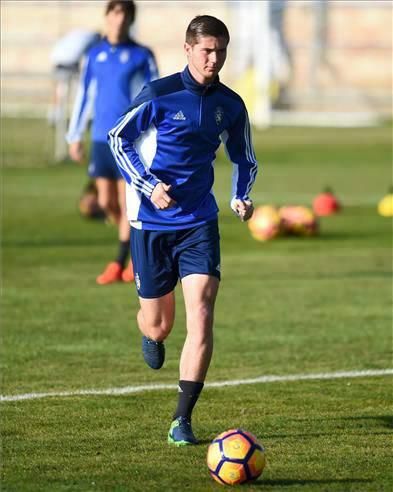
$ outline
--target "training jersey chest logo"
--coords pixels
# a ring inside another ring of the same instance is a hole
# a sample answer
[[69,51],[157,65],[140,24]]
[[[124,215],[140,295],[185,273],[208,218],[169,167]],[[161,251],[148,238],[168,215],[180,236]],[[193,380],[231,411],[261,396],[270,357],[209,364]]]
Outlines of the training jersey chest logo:
[[96,60],[98,62],[103,62],[107,60],[108,56],[106,52],[104,51],[102,51],[97,55]]
[[215,118],[216,124],[219,125],[221,124],[224,116],[224,112],[222,107],[217,107],[214,114]]
[[179,120],[183,121],[187,119],[186,118],[182,111],[181,110],[176,113],[176,114],[173,118],[173,120]]
[[123,50],[120,54],[119,58],[121,63],[124,64],[128,62],[130,57],[129,52],[127,50]]

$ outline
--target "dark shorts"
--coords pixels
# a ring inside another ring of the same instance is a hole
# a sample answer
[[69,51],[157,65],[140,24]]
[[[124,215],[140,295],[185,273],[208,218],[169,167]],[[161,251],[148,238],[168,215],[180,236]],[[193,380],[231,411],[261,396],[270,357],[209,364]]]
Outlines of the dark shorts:
[[172,291],[175,287],[179,278],[181,279],[191,274],[207,274],[220,279],[220,240],[217,219],[203,225],[192,228],[174,231],[161,231],[141,230],[132,228],[131,235],[131,253],[135,277],[135,283],[139,297],[144,298],[158,298]]
[[88,173],[90,177],[94,178],[98,178],[100,177],[113,180],[118,180],[123,178],[119,170],[108,143],[102,142],[93,141],[91,148],[91,154],[90,163],[88,169]]

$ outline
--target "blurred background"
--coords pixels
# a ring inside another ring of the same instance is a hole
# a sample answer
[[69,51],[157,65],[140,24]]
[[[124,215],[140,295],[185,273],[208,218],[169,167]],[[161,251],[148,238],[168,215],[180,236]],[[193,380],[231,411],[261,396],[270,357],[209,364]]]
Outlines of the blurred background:
[[[181,70],[185,64],[183,49],[184,33],[190,19],[203,12],[222,18],[229,28],[232,37],[227,63],[222,72],[222,80],[240,93],[245,100],[254,124],[262,128],[272,125],[305,125],[348,126],[373,125],[392,116],[392,5],[390,1],[372,0],[305,0],[237,1],[150,1],[137,1],[137,16],[133,31],[135,38],[153,49],[162,76]],[[70,104],[73,99],[78,72],[76,68],[62,87],[56,76],[54,53],[58,41],[74,30],[102,32],[106,1],[33,1],[2,0],[1,5],[1,105],[3,117],[33,117],[57,125],[57,132],[51,133],[54,143],[46,142],[54,160],[62,160],[67,156],[63,135]]]

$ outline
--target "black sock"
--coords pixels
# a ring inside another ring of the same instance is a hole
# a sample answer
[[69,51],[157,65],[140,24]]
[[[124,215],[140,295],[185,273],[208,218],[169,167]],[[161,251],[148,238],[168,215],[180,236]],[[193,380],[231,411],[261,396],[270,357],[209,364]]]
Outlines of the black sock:
[[179,388],[178,397],[178,405],[176,411],[174,415],[174,419],[181,416],[191,420],[191,415],[194,407],[198,399],[204,385],[204,383],[200,382],[188,381],[180,380],[178,390]]
[[129,241],[119,241],[119,253],[116,262],[120,264],[122,268],[124,268],[126,263],[130,248],[130,244]]

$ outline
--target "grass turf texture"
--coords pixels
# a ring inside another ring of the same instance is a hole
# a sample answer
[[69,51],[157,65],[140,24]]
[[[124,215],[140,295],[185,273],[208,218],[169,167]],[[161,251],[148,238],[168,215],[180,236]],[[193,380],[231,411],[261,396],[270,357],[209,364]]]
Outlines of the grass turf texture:
[[[254,138],[261,169],[253,196],[256,203],[307,204],[326,185],[332,186],[345,207],[340,215],[321,220],[321,237],[310,239],[281,239],[263,245],[252,240],[247,230],[228,210],[231,168],[220,153],[216,168],[216,194],[219,198],[223,280],[216,308],[215,351],[208,381],[246,378],[265,375],[391,368],[391,221],[377,216],[376,203],[385,192],[391,179],[391,128],[351,130],[274,129],[256,134]],[[220,486],[209,477],[204,463],[208,442],[219,432],[238,425],[257,435],[267,449],[268,465],[261,479],[246,490],[391,490],[391,378],[381,377],[346,380],[279,383],[205,390],[195,412],[194,431],[204,444],[182,450],[169,448],[165,440],[177,398],[174,390],[120,397],[89,397],[61,398],[0,404],[2,419],[2,490],[213,490]],[[166,366],[156,374],[145,366],[140,351],[140,337],[133,321],[137,303],[134,289],[121,284],[108,287],[95,286],[95,276],[116,252],[116,229],[78,217],[76,203],[85,179],[85,169],[74,165],[50,166],[51,136],[40,121],[2,120],[3,272],[1,354],[2,394],[96,388],[178,381],[178,360],[184,337],[184,312],[179,288],[177,322],[167,344]],[[16,136],[23,131],[23,147]]]

